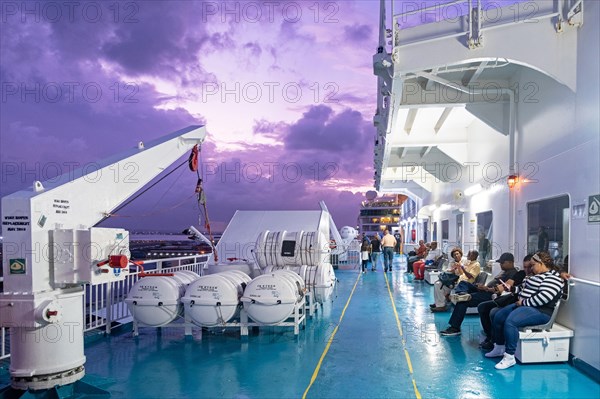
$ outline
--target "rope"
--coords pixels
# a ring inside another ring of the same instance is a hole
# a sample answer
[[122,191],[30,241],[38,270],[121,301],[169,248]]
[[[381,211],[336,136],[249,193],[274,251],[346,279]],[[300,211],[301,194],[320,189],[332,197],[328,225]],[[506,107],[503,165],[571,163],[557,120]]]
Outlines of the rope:
[[158,214],[177,208],[182,205],[184,204],[190,199],[196,195],[192,194],[180,202],[172,206],[159,209],[148,213],[133,215],[114,214],[110,214],[111,217],[121,217],[125,218],[130,217],[141,217],[150,216]]
[[173,173],[182,166],[187,164],[187,160],[180,164],[171,171],[166,174],[157,181],[136,195],[129,200],[124,203],[116,208],[112,213],[105,213],[105,218],[101,221],[103,221],[115,215],[115,211],[116,212],[128,205],[135,200],[159,183],[167,177]]
[[[202,183],[202,181],[199,169],[196,170],[198,180],[197,181],[196,191],[198,199],[197,202],[200,213],[199,218],[199,223],[201,226],[201,219],[204,215],[205,223],[205,227],[208,233],[209,238],[211,245],[215,262],[218,262],[218,255],[216,247],[214,243],[214,238],[211,229],[208,213],[206,202],[207,202]],[[200,151],[199,155],[200,159],[200,163],[203,164],[202,157],[202,152]]]

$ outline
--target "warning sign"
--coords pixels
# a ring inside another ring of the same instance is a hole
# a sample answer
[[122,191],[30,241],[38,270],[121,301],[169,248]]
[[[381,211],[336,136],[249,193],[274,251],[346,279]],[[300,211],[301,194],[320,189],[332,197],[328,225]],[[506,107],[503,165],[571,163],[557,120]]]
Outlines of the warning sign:
[[24,259],[10,259],[9,262],[9,266],[10,274],[25,274],[26,272],[26,260]]
[[589,196],[588,203],[588,223],[600,223],[600,194],[595,195]]

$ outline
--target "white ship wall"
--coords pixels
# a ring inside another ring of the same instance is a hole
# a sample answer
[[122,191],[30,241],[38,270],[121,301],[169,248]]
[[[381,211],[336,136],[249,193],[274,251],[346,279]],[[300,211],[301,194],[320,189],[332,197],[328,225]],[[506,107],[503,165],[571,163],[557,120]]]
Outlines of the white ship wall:
[[[600,330],[600,313],[597,308],[600,301],[600,223],[588,223],[587,217],[573,217],[573,206],[588,204],[588,196],[600,193],[600,153],[599,92],[600,82],[598,69],[599,51],[597,40],[600,35],[600,2],[585,2],[585,25],[578,30],[576,74],[576,94],[569,88],[532,70],[524,70],[518,78],[522,85],[532,81],[540,89],[530,101],[519,101],[517,114],[517,143],[516,162],[522,166],[528,163],[534,164],[519,174],[538,181],[524,184],[517,190],[515,238],[517,249],[509,246],[509,191],[506,184],[459,201],[452,197],[457,189],[463,190],[473,184],[466,179],[453,185],[437,185],[429,197],[424,199],[423,204],[438,203],[452,204],[452,209],[433,211],[431,222],[438,222],[438,241],[441,241],[441,220],[449,219],[449,243],[456,242],[456,213],[464,209],[463,230],[463,246],[476,249],[476,239],[472,224],[478,212],[493,211],[493,257],[505,251],[514,252],[518,263],[526,253],[527,239],[527,203],[560,196],[565,194],[569,195],[571,210],[569,264],[575,286],[571,288],[568,301],[559,313],[558,322],[574,330],[575,335],[572,341],[571,355],[600,370],[600,351],[597,344]],[[492,131],[480,121],[475,121],[469,129],[469,151],[476,156],[473,162],[497,162],[508,175],[508,139],[499,133]],[[428,230],[431,238],[432,228]]]

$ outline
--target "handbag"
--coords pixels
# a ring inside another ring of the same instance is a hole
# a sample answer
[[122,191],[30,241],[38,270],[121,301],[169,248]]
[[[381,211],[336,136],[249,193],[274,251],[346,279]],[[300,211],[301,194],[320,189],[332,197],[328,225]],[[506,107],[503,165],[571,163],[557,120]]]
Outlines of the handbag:
[[441,273],[440,273],[438,277],[440,281],[442,286],[445,286],[449,288],[453,288],[454,284],[458,281],[459,277],[459,276],[453,273],[443,272]]
[[498,307],[504,307],[511,304],[515,303],[519,300],[517,295],[513,293],[509,293],[509,294],[502,295],[495,298],[493,301]]

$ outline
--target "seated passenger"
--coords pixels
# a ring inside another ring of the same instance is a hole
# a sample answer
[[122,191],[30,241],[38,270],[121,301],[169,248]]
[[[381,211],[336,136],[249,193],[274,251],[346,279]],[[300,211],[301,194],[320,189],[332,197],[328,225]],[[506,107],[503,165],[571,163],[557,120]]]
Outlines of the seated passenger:
[[[488,301],[481,303],[478,307],[478,312],[480,316],[481,325],[486,336],[485,340],[480,344],[481,348],[488,351],[494,348],[492,333],[492,321],[495,314],[498,311],[504,306],[502,302],[496,299],[497,300]],[[516,288],[520,287],[524,280],[534,275],[532,268],[533,263],[531,260],[533,255],[526,255],[523,260],[523,270],[519,270],[513,277],[505,282],[511,292],[515,292]],[[565,282],[572,276],[563,269],[562,268],[559,274],[562,280]],[[497,285],[498,295],[502,294],[507,290],[503,285]],[[566,284],[563,284],[564,288],[566,289]]]
[[476,286],[471,285],[476,291],[470,294],[466,294],[456,303],[449,321],[449,327],[445,330],[441,331],[440,335],[447,336],[455,336],[461,334],[461,325],[467,312],[467,308],[477,306],[482,302],[491,301],[493,294],[498,292],[497,286],[513,277],[517,272],[514,265],[514,256],[510,253],[503,253],[497,261],[501,265],[502,272],[494,278],[491,282],[486,285],[481,284]]
[[[474,250],[468,252],[466,265],[462,265],[462,251],[459,247],[452,250],[451,255],[454,261],[447,270],[447,272],[453,273],[459,276],[457,283],[464,281],[472,283],[480,272],[480,266],[477,260],[478,256],[478,252]],[[449,287],[442,285],[442,282],[439,280],[434,283],[434,295],[435,303],[430,305],[431,311],[434,312],[442,312],[447,310],[447,298],[451,291]]]
[[424,274],[425,266],[428,261],[435,262],[442,256],[441,248],[440,250],[437,246],[437,242],[432,240],[431,244],[431,248],[428,253],[424,260],[419,260],[413,263],[413,271],[415,276],[414,280],[424,280]]
[[502,308],[493,317],[492,322],[494,349],[484,356],[489,357],[496,357],[503,356],[502,360],[496,365],[496,369],[506,369],[516,364],[514,355],[519,338],[519,328],[527,326],[543,324],[549,321],[555,305],[560,298],[562,292],[563,282],[559,275],[549,254],[545,252],[538,252],[531,258],[534,275],[524,281],[520,290],[517,302]]
[[[493,349],[492,328],[491,319],[493,314],[500,308],[497,302],[493,300],[489,300],[478,304],[478,311],[482,327],[486,338],[481,344],[481,348],[488,351]],[[495,287],[496,295],[500,295],[506,291],[505,284],[513,290],[515,286],[519,286],[526,276],[531,276],[533,273],[531,267],[531,261],[532,255],[526,255],[523,260],[523,270],[520,270],[510,278],[504,281],[505,285],[500,283]],[[496,262],[503,263],[500,262],[505,254],[503,254]]]
[[418,248],[415,248],[415,251],[413,255],[408,257],[407,264],[407,273],[412,273],[413,271],[413,266],[414,262],[419,260],[425,258],[427,254],[427,248],[425,245],[424,240],[420,240]]

